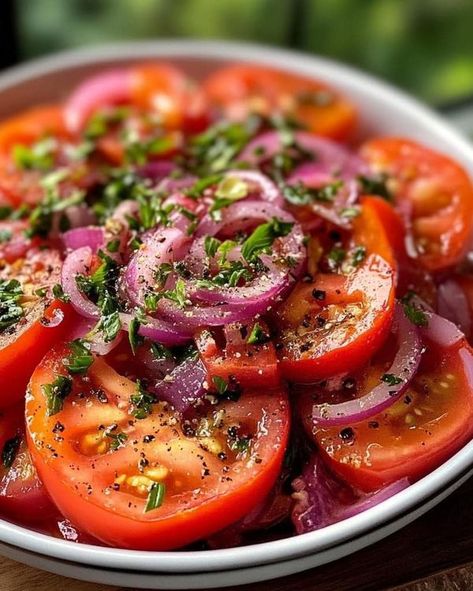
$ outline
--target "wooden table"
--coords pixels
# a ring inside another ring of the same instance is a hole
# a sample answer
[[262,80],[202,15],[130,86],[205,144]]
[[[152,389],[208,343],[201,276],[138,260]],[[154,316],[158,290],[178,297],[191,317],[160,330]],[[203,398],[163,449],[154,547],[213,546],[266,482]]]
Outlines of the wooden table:
[[[385,590],[422,591],[473,591],[473,478],[436,508],[406,528],[375,545],[336,562],[308,572],[265,583],[245,587],[250,591],[303,591],[310,589],[321,591],[381,591]],[[0,558],[0,591],[25,591],[31,589],[39,591],[121,591],[114,587],[78,582],[40,571]]]

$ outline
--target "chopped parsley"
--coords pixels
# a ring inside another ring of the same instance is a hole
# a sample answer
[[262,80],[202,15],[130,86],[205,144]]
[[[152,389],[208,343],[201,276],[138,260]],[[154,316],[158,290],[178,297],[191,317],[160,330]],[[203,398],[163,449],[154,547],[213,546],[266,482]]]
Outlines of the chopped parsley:
[[256,322],[253,326],[251,331],[247,338],[246,343],[251,345],[262,344],[268,341],[269,337],[260,324]]
[[51,137],[47,137],[37,142],[31,146],[20,144],[15,145],[13,149],[13,159],[17,167],[24,170],[33,170],[46,171],[52,168],[54,164],[54,154],[56,149],[57,143],[55,139]]
[[417,304],[412,301],[416,293],[409,291],[401,300],[406,317],[415,325],[419,327],[426,327],[428,324],[428,317],[424,310]]
[[147,391],[139,380],[138,380],[136,384],[137,388],[137,393],[130,396],[130,401],[132,405],[132,413],[134,417],[140,420],[144,419],[150,415],[152,411],[152,405],[157,401],[155,395]]
[[380,380],[386,383],[390,386],[394,386],[400,384],[403,380],[399,377],[392,374],[384,373]]
[[360,245],[354,248],[351,253],[352,257],[352,263],[354,266],[358,266],[366,257],[366,249],[364,246]]
[[210,187],[219,183],[222,179],[222,174],[213,174],[199,179],[189,188],[185,192],[186,195],[194,199],[196,199],[202,195],[206,189]]
[[70,374],[85,374],[94,361],[93,354],[92,356],[90,343],[82,339],[77,339],[69,343],[70,352],[70,356],[63,360],[63,364]]
[[334,246],[330,251],[327,256],[328,261],[331,268],[335,268],[341,265],[345,259],[346,255],[346,251],[342,247]]
[[131,320],[128,332],[129,341],[130,345],[133,355],[135,356],[137,347],[143,342],[143,337],[139,335],[139,330],[141,326],[147,323],[145,315],[142,310],[138,310],[135,315]]
[[358,178],[361,188],[364,193],[373,194],[382,197],[388,201],[393,201],[393,196],[389,190],[387,186],[388,178],[386,174],[374,174],[369,176],[361,175]]
[[43,384],[41,388],[46,399],[47,411],[47,416],[51,416],[59,412],[63,409],[64,400],[71,393],[73,382],[71,378],[63,375],[58,375],[52,383],[48,384]]
[[23,294],[24,296],[22,287],[19,281],[15,279],[11,279],[9,280],[0,280],[0,329],[4,329],[17,323],[24,315],[24,311],[20,303]]
[[241,252],[244,259],[249,262],[253,261],[259,254],[271,247],[276,238],[283,237],[289,234],[293,226],[293,222],[285,222],[277,218],[274,218],[269,222],[259,225],[244,242],[242,246]]
[[283,185],[282,192],[285,200],[294,205],[302,206],[311,204],[315,202],[332,203],[335,197],[343,185],[343,181],[337,180],[333,182],[317,188],[312,188],[305,186],[301,181],[293,185]]
[[3,466],[7,469],[11,467],[17,455],[21,443],[21,439],[19,435],[17,435],[5,441],[2,452],[2,462]]
[[221,241],[211,236],[206,236],[204,240],[204,249],[207,256],[207,257],[212,258],[214,257],[217,251],[217,250],[221,244]]
[[122,432],[116,432],[116,427],[114,424],[113,428],[106,429],[105,436],[111,439],[110,448],[113,451],[115,451],[124,445],[128,438],[126,434]]
[[52,291],[54,298],[66,303],[70,301],[70,298],[64,291],[61,284],[55,284],[52,289]]
[[126,133],[124,136],[125,150],[125,159],[127,163],[132,164],[145,165],[151,156],[156,156],[168,152],[174,147],[174,142],[171,135],[160,136],[145,140],[140,138],[134,133]]
[[166,488],[164,483],[159,482],[155,482],[150,487],[145,508],[144,511],[145,513],[156,509],[162,505],[164,501]]

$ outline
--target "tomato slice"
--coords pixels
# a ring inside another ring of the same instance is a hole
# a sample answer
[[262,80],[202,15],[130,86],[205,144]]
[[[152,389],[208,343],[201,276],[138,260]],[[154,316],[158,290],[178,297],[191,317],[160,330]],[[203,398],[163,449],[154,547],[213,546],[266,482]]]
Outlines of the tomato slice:
[[57,105],[45,105],[28,110],[16,116],[12,117],[0,124],[0,154],[10,154],[16,144],[30,145],[46,136],[52,136],[66,138],[67,134],[63,118],[62,108]]
[[[17,322],[6,326],[0,332],[0,408],[8,407],[18,402],[24,397],[27,384],[32,372],[42,357],[66,332],[72,316],[69,306],[60,301],[41,296],[36,293],[36,289],[48,289],[58,281],[60,272],[60,257],[57,251],[49,250],[30,249],[25,256],[4,267],[0,272],[0,280],[2,284],[14,279],[21,285],[22,293],[19,303],[23,311]],[[63,316],[63,321],[56,325],[57,315]]]
[[[452,455],[473,436],[473,396],[471,378],[473,350],[464,340],[455,346],[446,349],[428,342],[417,374],[404,396],[386,411],[368,420],[343,426],[315,429],[312,434],[323,455],[336,472],[353,486],[365,491],[372,491],[405,477],[412,481],[426,474]],[[370,374],[359,389],[366,392],[379,382],[379,371]],[[310,433],[312,428],[304,399],[302,414]],[[377,380],[373,384],[373,374]]]
[[318,274],[312,283],[299,283],[278,311],[280,328],[278,348],[282,375],[292,381],[305,383],[332,376],[338,373],[350,371],[363,365],[384,342],[392,322],[394,299],[394,276],[392,268],[378,255],[370,255],[358,269],[349,275],[329,274]]
[[210,75],[204,83],[204,89],[210,102],[226,116],[235,119],[244,119],[251,113],[257,113],[266,116],[273,115],[278,112],[297,120],[314,133],[342,141],[347,139],[353,134],[357,121],[357,114],[354,105],[323,82],[261,66],[245,65],[232,65]]
[[[274,485],[280,470],[289,430],[289,409],[286,395],[282,390],[245,392],[238,401],[224,401],[197,409],[194,418],[185,420],[165,403],[153,403],[139,419],[132,412],[139,405],[137,384],[118,374],[102,358],[95,361],[84,378],[74,377],[71,393],[62,401],[63,409],[49,417],[47,410],[47,384],[54,384],[59,375],[68,375],[62,363],[68,348],[60,347],[50,352],[35,370],[30,383],[31,392],[26,407],[29,448],[45,486],[62,513],[79,528],[108,544],[124,548],[165,549],[179,547],[208,535],[238,520],[260,502]],[[164,493],[161,505],[153,501],[150,509],[151,495]],[[62,436],[55,437],[59,427]]]
[[436,271],[451,266],[460,260],[473,227],[473,190],[472,185],[465,171],[456,163],[447,157],[409,140],[401,138],[381,138],[366,142],[361,150],[362,155],[377,172],[385,173],[391,178],[390,182],[399,208],[406,218],[409,231],[412,237],[417,262],[427,270]]
[[[221,378],[227,383],[243,387],[277,387],[280,383],[278,361],[273,343],[270,341],[268,329],[264,323],[258,322],[255,330],[255,323],[249,326],[239,325],[230,325],[225,328],[226,342],[224,347],[220,347],[209,330],[202,330],[196,338],[197,346],[208,373],[208,382],[211,387],[215,382],[215,378]],[[248,338],[259,329],[261,342],[248,344]]]
[[25,441],[24,420],[24,410],[23,405],[18,405],[0,415],[0,450],[1,454],[0,475],[0,510],[4,516],[21,522],[34,523],[44,520],[55,512],[55,508],[39,478],[33,464]]
[[162,124],[167,128],[183,130],[190,133],[195,133],[204,129],[208,122],[207,106],[203,93],[192,84],[182,71],[170,65],[164,64],[144,64],[134,67],[131,71],[131,99],[133,104],[147,111],[151,110],[158,113]]

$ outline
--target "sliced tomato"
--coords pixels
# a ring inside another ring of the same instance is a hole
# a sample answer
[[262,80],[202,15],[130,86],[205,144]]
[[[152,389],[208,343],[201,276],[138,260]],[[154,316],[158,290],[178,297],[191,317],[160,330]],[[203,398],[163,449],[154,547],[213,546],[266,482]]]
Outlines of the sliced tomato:
[[205,97],[179,69],[167,64],[151,64],[136,65],[131,71],[131,98],[133,104],[147,111],[151,110],[158,113],[161,122],[165,127],[173,129],[182,129],[190,133],[201,131],[208,124],[208,115]]
[[[60,259],[58,251],[31,249],[24,257],[3,268],[0,272],[0,278],[2,282],[15,279],[21,284],[23,292],[20,303],[24,313],[17,322],[0,330],[0,408],[8,407],[20,401],[24,396],[28,381],[36,365],[53,344],[60,340],[68,328],[71,313],[68,304],[35,294],[36,290],[44,288],[48,289],[58,281],[60,270]],[[58,315],[63,319],[57,326]]]
[[30,145],[46,136],[67,137],[67,133],[63,118],[62,108],[57,105],[48,105],[44,106],[36,107],[11,118],[0,124],[0,154],[10,154],[16,144]]
[[[104,542],[119,547],[149,549],[168,549],[182,546],[211,534],[238,520],[264,499],[275,482],[280,470],[289,432],[289,409],[286,394],[281,390],[245,392],[238,401],[224,401],[195,409],[195,418],[185,420],[165,403],[153,402],[139,420],[132,412],[139,404],[137,384],[118,374],[102,358],[95,361],[84,378],[75,376],[69,395],[58,393],[64,407],[48,417],[47,384],[55,384],[59,375],[67,376],[63,363],[68,348],[60,347],[49,352],[32,375],[26,409],[30,451],[45,486],[62,513],[77,527]],[[158,492],[164,494],[159,507],[149,499]],[[61,438],[55,436],[60,424]]]
[[353,134],[357,121],[357,114],[354,105],[325,83],[298,75],[271,69],[263,66],[243,65],[233,65],[217,71],[208,77],[204,84],[204,88],[210,103],[217,107],[224,115],[233,119],[245,119],[250,112],[268,116],[278,112],[297,120],[314,133],[338,140],[346,140]]
[[364,263],[350,275],[332,274],[318,274],[312,283],[299,283],[278,311],[278,320],[280,324],[279,341],[279,355],[281,372],[287,379],[302,383],[311,382],[343,372],[350,371],[363,365],[383,343],[392,324],[394,300],[394,276],[392,268],[379,255],[369,255]]
[[381,138],[369,141],[362,147],[361,154],[371,165],[375,171],[387,174],[399,208],[407,220],[407,229],[412,238],[416,261],[428,271],[437,271],[453,265],[459,261],[465,249],[473,227],[473,188],[471,182],[463,168],[446,156],[433,151],[426,147],[402,138]]
[[[313,436],[322,453],[334,470],[353,486],[365,491],[372,491],[403,478],[413,481],[432,470],[452,455],[473,436],[473,386],[471,382],[473,354],[469,345],[464,340],[454,347],[443,348],[436,344],[428,343],[416,376],[403,397],[386,411],[365,421],[336,427],[314,429]],[[378,381],[374,383],[369,377],[360,386],[360,395],[367,392],[379,382],[379,371],[368,376],[376,375]],[[309,432],[313,429],[306,406],[301,415],[306,419]]]
[[280,383],[280,377],[277,358],[274,346],[269,337],[268,329],[263,323],[259,322],[256,330],[260,330],[260,342],[248,344],[248,339],[254,330],[255,324],[245,325],[230,325],[226,327],[225,332],[226,339],[225,346],[220,347],[212,334],[209,330],[202,330],[196,338],[197,347],[208,372],[208,381],[210,388],[215,382],[215,378],[221,378],[227,383],[245,387],[277,387]]
[[43,520],[55,513],[55,508],[39,478],[33,464],[25,441],[24,418],[24,408],[22,404],[0,414],[0,510],[3,516],[15,520],[19,520],[23,523],[35,523]]

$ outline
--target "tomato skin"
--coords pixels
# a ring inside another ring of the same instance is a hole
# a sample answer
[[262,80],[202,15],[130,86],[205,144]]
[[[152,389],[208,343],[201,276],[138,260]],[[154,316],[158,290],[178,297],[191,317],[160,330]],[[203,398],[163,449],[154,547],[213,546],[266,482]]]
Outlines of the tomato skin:
[[167,64],[151,64],[136,65],[130,72],[131,100],[134,105],[145,110],[156,110],[161,116],[164,126],[171,129],[181,129],[189,133],[196,133],[204,129],[208,123],[207,105],[203,93],[198,89],[192,87],[189,80],[179,69]]
[[22,334],[7,345],[0,349],[0,395],[0,409],[14,405],[23,399],[30,376],[41,359],[52,346],[60,340],[69,328],[74,314],[68,304],[55,300],[47,307],[42,316],[49,318],[53,318],[57,310],[61,311],[64,315],[63,321],[55,328],[42,325],[41,318],[35,321]]
[[19,437],[21,441],[11,468],[6,468],[0,463],[0,512],[8,518],[24,523],[36,523],[42,521],[52,515],[56,510],[36,472],[26,445],[24,427],[24,409],[22,404],[5,411],[0,417],[0,454],[3,450],[6,442],[15,437]]
[[239,329],[235,327],[232,331],[237,333],[236,343],[227,343],[224,351],[220,348],[208,330],[201,331],[195,339],[202,359],[206,367],[209,377],[208,381],[209,385],[213,385],[213,378],[219,377],[230,384],[235,379],[239,386],[246,388],[261,387],[270,388],[277,387],[281,381],[276,353],[272,342],[249,346],[239,334]]
[[68,136],[63,118],[62,108],[58,105],[46,105],[33,108],[8,119],[0,124],[0,154],[6,154],[10,155],[14,146],[18,144],[30,145],[46,135],[51,135],[64,138]]
[[[355,106],[323,82],[261,66],[247,65],[232,65],[219,70],[208,77],[204,84],[204,90],[210,102],[228,117],[241,120],[253,111],[267,116],[278,111],[291,116],[303,123],[311,132],[340,141],[345,141],[352,136],[357,122],[357,115]],[[309,97],[324,99],[311,101]]]
[[[281,373],[287,379],[300,383],[309,383],[361,367],[380,348],[388,334],[392,322],[394,309],[394,274],[390,266],[382,259],[376,255],[371,255],[362,267],[349,278],[339,275],[318,275],[312,284],[299,283],[278,312],[279,318],[282,322],[280,360]],[[347,305],[360,303],[362,307],[361,317],[356,319],[354,326],[349,324],[337,333],[331,332],[317,341],[310,337],[311,346],[304,351],[303,338],[305,331],[300,332],[300,327],[304,327],[304,318],[309,317],[314,324],[317,335],[317,314],[333,305],[337,315],[342,314]],[[326,293],[323,302],[317,302],[313,295],[314,289]],[[337,306],[342,310],[337,313]]]
[[[302,416],[306,423],[306,428],[315,441],[324,458],[335,472],[356,488],[368,492],[374,491],[403,478],[414,481],[433,470],[450,457],[473,437],[473,392],[469,376],[473,362],[473,350],[464,340],[459,344],[441,351],[438,344],[426,343],[427,349],[417,376],[418,382],[397,402],[387,411],[368,420],[343,426],[317,429],[311,423],[306,407],[302,401]],[[348,441],[344,441],[340,434],[345,428],[350,428],[354,436]],[[419,415],[412,409],[420,409]],[[449,392],[448,386],[454,389]]]
[[[162,508],[166,513],[161,517],[157,514],[143,512],[136,504],[127,502],[128,495],[116,505],[113,501],[114,497],[103,493],[104,480],[103,469],[95,473],[93,467],[101,460],[108,460],[100,465],[111,474],[122,468],[112,467],[114,456],[93,456],[87,466],[77,458],[75,438],[85,429],[81,416],[91,419],[90,414],[96,408],[98,421],[104,406],[97,402],[87,408],[87,414],[70,405],[52,417],[46,417],[44,397],[41,386],[52,381],[61,370],[63,357],[68,352],[61,346],[44,358],[33,374],[30,384],[31,395],[26,404],[28,445],[36,467],[49,493],[62,513],[78,528],[106,543],[118,547],[140,549],[172,549],[202,538],[238,520],[265,498],[276,480],[280,471],[289,431],[289,410],[287,397],[283,391],[265,393],[251,392],[245,394],[245,403],[226,403],[226,410],[255,422],[261,420],[271,435],[263,446],[266,436],[261,429],[258,452],[262,461],[229,482],[223,479],[216,490],[210,491],[201,502],[166,507],[166,498]],[[130,389],[129,382],[110,369],[94,369],[93,379],[114,380],[113,393],[129,396],[136,388]],[[58,420],[64,425],[63,435],[65,442],[53,441],[53,429]],[[50,438],[58,457],[54,457],[44,445]],[[91,484],[90,492],[82,495],[80,485]],[[142,421],[137,425],[143,434],[150,432]],[[194,459],[186,453],[186,465]],[[105,406],[105,411],[115,411],[113,407]],[[204,482],[201,494],[206,493]]]
[[430,271],[438,271],[452,266],[461,259],[473,228],[473,188],[468,176],[462,167],[447,157],[405,138],[388,137],[370,140],[361,147],[361,154],[377,172],[383,172],[393,177],[394,191],[397,205],[408,221],[408,229],[412,235],[417,252],[416,260],[421,266]]

